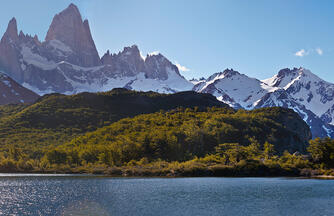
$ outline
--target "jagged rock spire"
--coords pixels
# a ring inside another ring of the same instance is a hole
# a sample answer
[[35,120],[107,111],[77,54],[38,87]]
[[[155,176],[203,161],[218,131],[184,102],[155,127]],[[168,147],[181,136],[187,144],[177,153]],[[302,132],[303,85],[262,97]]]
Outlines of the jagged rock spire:
[[74,4],[70,4],[67,8],[58,14],[54,17],[46,36],[45,40],[47,41],[56,40],[60,41],[68,46],[75,52],[79,55],[72,59],[72,62],[81,66],[94,66],[98,65],[100,60],[95,44],[91,35],[89,24],[87,19],[83,21],[80,13],[78,9]]
[[9,38],[15,41],[18,39],[18,36],[17,23],[15,18],[12,18],[9,22],[7,29],[3,37],[4,38]]

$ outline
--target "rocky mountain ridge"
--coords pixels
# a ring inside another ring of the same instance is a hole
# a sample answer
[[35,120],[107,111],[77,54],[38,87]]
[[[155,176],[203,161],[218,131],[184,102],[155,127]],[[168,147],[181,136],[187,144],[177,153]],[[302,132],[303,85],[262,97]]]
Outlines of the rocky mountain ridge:
[[101,59],[96,49],[95,44],[90,31],[88,20],[83,21],[78,9],[74,4],[70,4],[68,8],[56,15],[53,19],[44,41],[40,41],[37,36],[25,35],[22,31],[18,34],[16,18],[13,18],[9,23],[7,29],[1,40],[0,47],[0,67],[11,77],[16,81],[25,87],[32,90],[41,95],[54,92],[60,93],[71,94],[86,91],[90,92],[107,91],[113,88],[123,88],[146,91],[151,90],[163,93],[172,93],[187,90],[191,90],[192,84],[181,75],[177,67],[161,54],[148,55],[145,59],[141,56],[138,47],[135,45],[126,48],[117,54],[112,54],[108,51]]

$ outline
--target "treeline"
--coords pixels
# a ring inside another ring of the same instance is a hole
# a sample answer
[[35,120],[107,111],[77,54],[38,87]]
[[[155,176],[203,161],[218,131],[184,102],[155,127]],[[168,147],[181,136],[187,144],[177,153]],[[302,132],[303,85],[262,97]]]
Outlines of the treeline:
[[32,159],[25,155],[17,148],[11,148],[8,153],[0,155],[0,172],[46,172],[69,173],[90,173],[111,175],[118,176],[301,176],[330,175],[334,176],[334,140],[328,138],[311,140],[307,155],[296,153],[292,154],[286,151],[281,155],[278,155],[273,144],[266,142],[262,147],[257,141],[253,140],[251,144],[247,146],[243,146],[237,143],[226,143],[217,145],[213,152],[202,157],[194,156],[191,160],[183,161],[166,161],[159,158],[154,160],[144,157],[139,160],[130,160],[129,162],[117,165],[110,165],[103,152],[98,156],[98,160],[93,163],[86,161],[84,155],[79,156],[75,151],[69,152],[53,149],[44,154],[41,159]]

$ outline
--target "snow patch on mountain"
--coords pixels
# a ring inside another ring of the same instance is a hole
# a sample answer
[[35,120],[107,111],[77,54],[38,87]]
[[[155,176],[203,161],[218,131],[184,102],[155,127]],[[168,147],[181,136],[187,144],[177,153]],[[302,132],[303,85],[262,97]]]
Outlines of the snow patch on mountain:
[[[330,110],[334,103],[334,84],[325,81],[320,78],[307,69],[301,68],[298,69],[294,68],[293,70],[285,69],[280,71],[278,75],[276,75],[272,78],[262,81],[269,85],[274,86],[278,86],[282,88],[287,91],[292,98],[300,104],[304,105],[308,110],[312,110],[318,117],[320,117]],[[331,120],[326,122],[332,124]]]
[[193,90],[200,92],[210,93],[217,97],[217,99],[226,103],[235,108],[252,109],[257,108],[278,106],[292,109],[298,113],[304,121],[310,125],[314,136],[321,136],[319,137],[329,136],[334,137],[334,85],[323,80],[305,68],[296,68],[292,69],[281,69],[276,76],[263,80],[258,80],[228,69],[223,72],[214,74],[204,81],[195,83]]
[[[52,70],[56,68],[57,66],[57,65],[54,61],[50,61],[44,57],[41,56],[33,52],[32,51],[29,47],[23,45],[21,51],[22,57],[23,62],[24,62],[29,65],[33,65],[40,68],[44,70]],[[24,69],[23,67],[22,69]]]
[[[234,103],[241,105],[244,109],[252,109],[256,104],[263,96],[269,92],[277,91],[277,87],[268,86],[266,83],[264,83],[257,79],[249,77],[236,71],[227,69],[223,72],[215,74],[209,77],[206,82],[201,82],[195,85],[194,90],[199,91],[197,92],[202,92],[206,89],[211,85],[214,85],[217,90],[223,92],[233,99]],[[218,96],[217,98],[223,101],[222,97]]]
[[60,51],[68,53],[73,51],[72,50],[71,48],[60,41],[58,40],[50,40],[49,43],[53,48]]

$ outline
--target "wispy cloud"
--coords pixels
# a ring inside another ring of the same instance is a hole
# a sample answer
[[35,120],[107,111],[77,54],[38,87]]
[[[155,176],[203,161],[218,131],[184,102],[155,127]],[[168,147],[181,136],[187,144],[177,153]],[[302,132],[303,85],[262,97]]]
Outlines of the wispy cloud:
[[308,56],[308,52],[304,49],[302,49],[298,51],[295,53],[295,56],[302,57],[306,56],[307,54]]
[[311,49],[305,50],[307,49],[302,49],[296,52],[294,55],[298,57],[303,57],[308,55],[311,54],[315,53],[321,56],[323,55],[323,49],[319,48],[314,48],[316,49]]
[[177,62],[175,62],[175,64],[179,70],[179,71],[186,72],[191,70],[185,66],[183,66]]
[[323,55],[323,50],[320,48],[316,48],[315,51],[316,51],[318,55]]

